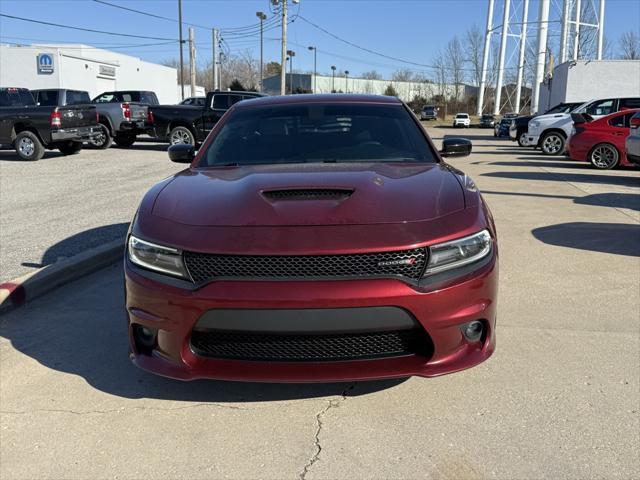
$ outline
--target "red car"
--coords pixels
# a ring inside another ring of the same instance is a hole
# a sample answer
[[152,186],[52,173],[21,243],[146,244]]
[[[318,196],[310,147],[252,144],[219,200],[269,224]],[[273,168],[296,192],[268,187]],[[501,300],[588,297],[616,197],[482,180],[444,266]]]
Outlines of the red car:
[[631,119],[640,109],[628,109],[591,121],[590,117],[580,114],[573,114],[574,130],[569,140],[567,153],[573,161],[590,162],[596,169],[611,169],[617,166],[633,166],[634,164],[628,161],[625,151],[625,140],[629,136]]
[[440,375],[469,368],[487,359],[494,351],[498,273],[498,248],[492,215],[472,180],[444,162],[441,157],[469,155],[472,143],[464,139],[446,139],[439,153],[418,121],[405,104],[392,97],[347,95],[295,95],[242,101],[234,105],[215,126],[196,156],[191,145],[174,145],[168,150],[172,161],[190,163],[190,167],[154,186],[145,196],[131,225],[125,262],[126,296],[131,356],[136,365],[157,374],[178,379],[209,378],[254,381],[300,382],[339,381]]

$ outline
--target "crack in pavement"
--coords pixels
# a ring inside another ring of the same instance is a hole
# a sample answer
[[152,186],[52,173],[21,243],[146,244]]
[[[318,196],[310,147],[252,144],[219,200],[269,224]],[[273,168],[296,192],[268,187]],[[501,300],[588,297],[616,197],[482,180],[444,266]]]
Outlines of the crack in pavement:
[[305,480],[306,476],[313,465],[319,460],[322,449],[319,436],[323,426],[322,417],[332,408],[340,406],[341,403],[347,399],[348,393],[354,389],[357,383],[353,383],[346,389],[342,392],[340,400],[329,400],[326,407],[316,414],[316,420],[317,426],[314,438],[315,451],[299,475],[299,480]]

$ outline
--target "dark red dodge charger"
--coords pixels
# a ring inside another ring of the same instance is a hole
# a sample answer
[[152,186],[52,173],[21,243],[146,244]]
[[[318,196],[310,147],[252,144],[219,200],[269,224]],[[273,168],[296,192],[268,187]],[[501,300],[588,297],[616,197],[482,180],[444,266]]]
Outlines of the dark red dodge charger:
[[462,138],[445,139],[440,153],[406,105],[392,97],[344,95],[296,95],[242,101],[229,110],[215,127],[196,155],[191,145],[174,145],[168,150],[171,160],[191,164],[187,169],[155,185],[144,197],[130,228],[125,264],[127,309],[132,359],[138,366],[161,375],[184,380],[200,378],[288,382],[338,381],[440,375],[471,367],[487,359],[494,351],[498,273],[498,253],[495,226],[488,208],[472,180],[443,161],[441,157],[469,155],[472,143]]

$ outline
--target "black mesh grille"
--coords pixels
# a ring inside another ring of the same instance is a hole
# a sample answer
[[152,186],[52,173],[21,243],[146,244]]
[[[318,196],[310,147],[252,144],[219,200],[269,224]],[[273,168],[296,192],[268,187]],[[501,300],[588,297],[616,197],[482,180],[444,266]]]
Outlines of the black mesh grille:
[[260,361],[334,361],[388,357],[417,354],[429,356],[433,347],[427,334],[421,329],[381,332],[349,333],[326,335],[305,335],[269,334],[222,331],[218,330],[194,331],[191,338],[191,348],[197,355],[209,357]]
[[360,278],[383,276],[401,276],[417,280],[423,272],[427,256],[424,248],[417,249],[389,252],[337,255],[301,256],[255,256],[206,254],[191,252],[184,252],[184,259],[188,270],[195,282],[199,284],[221,277],[242,278],[269,278],[273,279],[300,278],[320,279],[325,278]]
[[266,191],[261,194],[271,200],[307,200],[330,199],[340,199],[349,197],[353,192],[353,190],[343,189],[286,189],[282,190],[276,190]]

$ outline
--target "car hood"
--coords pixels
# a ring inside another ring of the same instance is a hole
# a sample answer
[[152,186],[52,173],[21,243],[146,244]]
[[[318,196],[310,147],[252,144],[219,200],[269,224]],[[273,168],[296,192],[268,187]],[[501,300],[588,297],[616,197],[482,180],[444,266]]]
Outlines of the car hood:
[[541,115],[531,118],[541,124],[564,123],[563,122],[571,119],[570,114],[544,114],[546,115]]
[[206,226],[285,226],[308,225],[356,225],[413,222],[437,218],[466,208],[462,187],[454,175],[442,164],[404,164],[359,163],[355,164],[316,164],[266,165],[185,170],[176,175],[157,195],[151,214],[180,224]]

